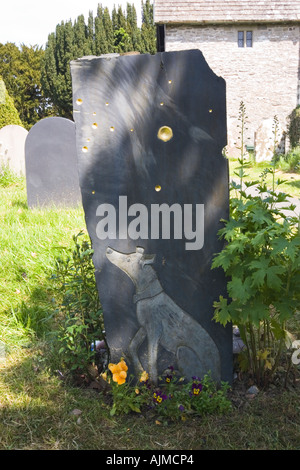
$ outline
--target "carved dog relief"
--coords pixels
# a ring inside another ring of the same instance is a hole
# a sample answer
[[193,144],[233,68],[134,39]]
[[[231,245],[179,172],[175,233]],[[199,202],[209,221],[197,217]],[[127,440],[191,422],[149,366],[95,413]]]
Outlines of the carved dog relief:
[[157,383],[157,370],[158,350],[159,344],[176,357],[176,366],[183,377],[191,377],[195,375],[202,377],[206,372],[211,371],[213,380],[220,381],[220,359],[219,352],[212,338],[195,319],[181,309],[164,291],[152,266],[155,255],[144,255],[144,248],[137,248],[135,253],[120,253],[108,247],[106,253],[108,260],[128,275],[134,284],[136,291],[133,300],[136,305],[136,312],[139,328],[129,345],[131,357],[137,375],[143,371],[143,367],[139,359],[139,347],[146,338],[148,349],[148,360],[147,369],[153,382]]

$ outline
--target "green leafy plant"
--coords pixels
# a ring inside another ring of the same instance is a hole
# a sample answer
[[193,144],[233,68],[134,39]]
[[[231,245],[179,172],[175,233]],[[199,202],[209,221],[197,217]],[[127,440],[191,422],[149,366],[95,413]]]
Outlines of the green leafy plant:
[[127,414],[130,412],[135,412],[140,413],[142,406],[148,403],[150,398],[149,390],[146,385],[147,380],[144,380],[142,376],[139,384],[134,383],[134,379],[131,375],[126,383],[128,367],[125,361],[121,358],[120,362],[116,364],[110,363],[108,366],[109,371],[105,374],[105,378],[110,384],[113,403],[110,413],[111,416],[116,415]]
[[65,258],[58,258],[56,261],[56,269],[52,276],[56,291],[58,307],[56,317],[58,325],[57,339],[60,344],[59,352],[63,365],[72,372],[76,372],[87,373],[91,364],[96,361],[96,348],[91,347],[98,340],[105,340],[103,318],[103,314],[97,290],[92,259],[93,251],[89,241],[84,238],[80,244],[79,239],[83,234],[82,232],[72,238],[75,245],[74,250],[69,252]]
[[139,413],[143,411],[152,411],[158,419],[164,421],[169,420],[173,421],[184,420],[193,415],[197,416],[201,416],[205,414],[222,414],[231,410],[231,402],[227,397],[227,393],[229,388],[228,383],[222,382],[220,387],[212,380],[209,373],[202,378],[194,377],[187,383],[182,377],[178,377],[173,367],[170,367],[167,374],[159,378],[159,386],[154,385],[149,379],[148,374],[144,371],[138,384],[131,375],[128,379],[127,374],[128,367],[123,359],[117,364],[109,364],[109,373],[106,377],[110,384],[113,403],[110,414],[127,414],[132,411]]
[[172,366],[167,375],[162,378],[159,388],[155,388],[152,395],[153,397],[154,408],[156,413],[161,420],[170,419],[174,421],[179,420],[184,420],[192,416],[202,416],[206,414],[223,414],[231,411],[231,403],[227,396],[229,385],[222,381],[219,387],[211,378],[210,372],[202,378],[194,376],[187,382],[181,377],[177,377]]
[[297,146],[290,150],[287,154],[282,157],[285,164],[283,168],[287,171],[297,172],[300,172],[300,146]]
[[[241,165],[237,174],[240,178],[240,184],[232,184],[231,191],[237,191],[237,197],[230,198],[230,217],[218,234],[226,243],[222,251],[213,258],[212,268],[222,268],[228,280],[227,287],[228,298],[221,297],[214,304],[215,311],[214,319],[223,325],[231,322],[239,327],[246,349],[241,358],[241,366],[253,375],[258,384],[264,386],[269,384],[278,368],[285,346],[287,335],[287,323],[300,307],[300,228],[299,217],[292,215],[295,207],[287,202],[287,194],[276,191],[281,180],[275,180],[276,158],[275,159],[277,119],[274,119],[274,158],[270,168],[264,171],[260,181],[247,183],[243,181],[245,176],[243,159],[241,156]],[[264,178],[267,172],[272,173],[272,188],[268,189],[264,183]],[[253,195],[245,190],[256,184],[257,194]],[[280,207],[279,203],[286,203],[285,207]],[[286,212],[287,208],[292,214]]]

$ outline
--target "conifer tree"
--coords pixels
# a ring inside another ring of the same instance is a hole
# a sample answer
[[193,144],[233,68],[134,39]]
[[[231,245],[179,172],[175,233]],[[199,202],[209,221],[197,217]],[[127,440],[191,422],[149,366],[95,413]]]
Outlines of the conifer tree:
[[37,46],[32,46],[28,47],[23,44],[19,48],[13,43],[7,43],[5,44],[0,44],[0,73],[5,83],[8,93],[12,99],[25,128],[29,129],[36,122],[47,114],[48,105],[48,101],[42,93],[41,76],[41,64],[44,54],[44,50]]
[[117,12],[117,24],[118,28],[116,29],[124,28],[122,29],[126,30],[126,26],[127,26],[126,22],[126,18],[123,11],[121,6],[119,6]]
[[108,51],[108,53],[112,53],[114,50],[114,39],[113,24],[112,20],[110,16],[109,9],[105,6],[103,13],[103,24],[105,32]]
[[[63,22],[59,25],[57,25],[55,33],[51,33],[48,37],[48,41],[46,46],[42,70],[41,79],[44,93],[50,98],[54,106],[59,112],[59,116],[70,118],[72,117],[72,91],[70,69],[70,62],[74,57],[73,43],[74,33],[71,22],[67,22],[65,26]],[[78,49],[76,48],[75,56]]]
[[3,80],[0,75],[0,91],[1,89],[0,98],[0,128],[4,127],[7,125],[18,125],[23,126],[17,110],[14,105],[13,99],[10,97]]
[[95,53],[96,55],[107,54],[109,51],[109,49],[106,37],[103,20],[103,9],[101,5],[98,5],[97,14],[95,18]]
[[117,11],[115,5],[114,6],[113,10],[112,8],[112,13],[111,17],[112,19],[112,23],[113,31],[117,30],[119,27],[118,20],[118,16]]
[[142,0],[142,9],[143,13],[142,18],[142,26],[141,30],[142,40],[143,43],[142,48],[143,48],[141,52],[148,52],[151,54],[156,54],[156,32],[153,17],[153,4],[151,4],[150,0],[146,0],[145,4]]
[[74,35],[75,51],[75,56],[80,57],[84,57],[82,56],[88,55],[87,32],[87,27],[85,23],[84,15],[80,15],[75,21],[74,26]]
[[142,46],[141,41],[141,32],[137,24],[137,15],[136,10],[134,4],[131,4],[127,3],[127,31],[131,38],[132,48],[133,51],[141,51]]
[[114,48],[115,52],[127,52],[133,49],[132,43],[130,35],[127,29],[127,22],[121,6],[119,6],[116,16],[115,22],[114,37]]
[[94,21],[93,12],[91,11],[89,11],[88,21],[87,32],[87,48],[90,54],[94,55],[95,53],[95,38]]
[[126,15],[121,7],[113,8],[111,16],[107,7],[103,8],[99,3],[94,21],[92,11],[89,14],[86,26],[83,14],[79,16],[73,25],[71,20],[56,26],[55,32],[49,35],[45,51],[42,70],[42,83],[44,92],[60,115],[66,117],[72,118],[72,90],[70,68],[70,61],[88,55],[98,55],[116,52],[126,52],[135,50],[144,53],[156,53],[156,34],[153,22],[153,7],[150,0],[143,3],[143,19],[142,28],[138,28],[136,11],[134,5],[127,4]]

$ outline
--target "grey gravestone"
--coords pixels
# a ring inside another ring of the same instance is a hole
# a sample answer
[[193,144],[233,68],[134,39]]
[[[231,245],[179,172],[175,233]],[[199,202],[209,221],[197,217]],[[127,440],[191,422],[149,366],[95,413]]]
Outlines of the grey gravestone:
[[25,143],[28,133],[26,129],[18,125],[8,125],[0,129],[0,165],[3,164],[8,166],[13,172],[19,176],[25,176]]
[[40,121],[31,128],[28,134],[25,145],[26,178],[27,190],[27,199],[29,207],[48,206],[57,205],[55,206],[75,207],[81,204],[81,196],[80,192],[76,150],[75,124],[71,120],[59,117],[50,117]]
[[226,141],[225,81],[212,72],[200,51],[194,50],[151,55],[86,57],[72,62],[73,101],[80,183],[87,227],[93,244],[97,283],[104,314],[105,327],[112,362],[118,362],[123,355],[136,377],[143,368],[149,373],[153,381],[171,365],[186,377],[202,376],[210,370],[214,379],[232,381],[232,329],[223,327],[213,321],[213,302],[226,292],[223,272],[210,269],[213,255],[223,248],[216,234],[222,225],[219,219],[228,217],[228,165],[221,153]]
[[[259,163],[260,162],[267,161],[271,162],[274,156],[274,146],[275,134],[274,119],[264,119],[261,124],[257,130],[255,134],[255,161]],[[277,143],[275,148],[276,154],[285,153],[285,141],[284,132],[281,126],[279,124],[276,133],[276,137]]]

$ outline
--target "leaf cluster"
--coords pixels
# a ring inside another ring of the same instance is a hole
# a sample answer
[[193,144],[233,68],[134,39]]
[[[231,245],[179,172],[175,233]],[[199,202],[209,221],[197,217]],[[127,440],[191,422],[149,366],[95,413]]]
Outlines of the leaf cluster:
[[146,411],[153,413],[160,420],[164,422],[172,421],[185,420],[192,416],[202,416],[206,414],[225,414],[231,410],[231,403],[227,396],[229,387],[227,383],[222,382],[219,387],[211,378],[210,374],[206,374],[202,379],[194,377],[188,381],[177,375],[172,366],[167,374],[159,378],[159,385],[155,385],[148,380],[136,384],[132,376],[128,382],[121,385],[111,382],[111,391],[113,400],[113,404],[111,410],[111,415],[118,414],[127,414],[132,411],[139,413]]
[[133,377],[130,377],[129,381],[121,385],[111,382],[111,390],[113,402],[110,412],[110,416],[118,415],[122,415],[130,413],[130,412],[141,413],[143,407],[149,403],[149,391],[145,385],[134,385],[134,381]]
[[231,403],[227,396],[229,386],[225,381],[220,384],[216,384],[212,379],[209,372],[202,377],[194,377],[187,381],[182,378],[178,378],[176,375],[172,375],[170,381],[162,384],[160,391],[163,395],[164,399],[159,403],[155,400],[154,410],[158,417],[163,420],[173,420],[171,421],[184,420],[192,416],[217,415],[221,415],[231,411]]
[[239,326],[248,354],[246,365],[256,376],[257,381],[268,382],[277,369],[286,336],[286,322],[292,318],[300,307],[300,234],[298,217],[288,214],[293,213],[295,206],[291,205],[286,194],[268,189],[264,184],[257,184],[257,195],[248,194],[240,186],[235,184],[232,189],[239,189],[240,197],[230,198],[230,220],[224,221],[224,226],[218,234],[225,242],[223,250],[213,258],[212,268],[222,268],[227,278],[227,299],[222,296],[214,304],[215,311],[214,319],[223,325],[231,322]]
[[[221,267],[230,279],[227,284],[229,297],[231,301],[229,305],[222,299],[218,309],[217,318],[224,326],[228,321],[252,321],[257,327],[259,322],[269,316],[269,307],[272,303],[275,308],[277,318],[280,323],[288,319],[299,305],[300,259],[300,237],[297,217],[292,218],[285,216],[283,209],[270,208],[270,205],[282,202],[287,202],[287,196],[283,194],[276,194],[269,191],[267,197],[263,198],[261,194],[265,193],[266,187],[258,186],[260,195],[254,197],[245,195],[245,199],[231,198],[231,217],[229,221],[225,221],[225,227],[220,230],[219,236],[227,242],[222,252],[215,256],[212,266],[214,268]],[[295,208],[287,204],[286,208],[291,211]]]
[[88,240],[85,239],[80,243],[78,238],[84,234],[81,232],[72,238],[75,245],[74,249],[63,258],[56,259],[56,269],[52,276],[56,294],[56,302],[59,306],[56,313],[56,320],[58,325],[57,334],[57,340],[60,344],[59,352],[63,366],[72,372],[76,371],[87,372],[91,363],[95,361],[96,357],[96,351],[91,346],[97,340],[105,340],[104,331],[103,314],[96,285],[93,262],[92,261],[93,250]]
[[[214,304],[214,320],[222,324],[233,323],[239,327],[246,349],[240,356],[242,368],[251,373],[259,384],[266,385],[271,381],[279,366],[283,350],[289,334],[286,328],[287,323],[300,309],[300,220],[294,211],[296,207],[288,201],[288,194],[278,191],[278,187],[283,181],[275,179],[275,172],[278,161],[277,149],[278,141],[278,117],[274,116],[273,127],[273,157],[270,167],[264,170],[258,181],[244,182],[249,162],[245,157],[243,137],[247,120],[245,106],[241,102],[239,119],[240,123],[240,147],[241,154],[235,174],[239,179],[239,184],[232,182],[231,191],[235,191],[235,197],[230,197],[230,220],[223,220],[224,226],[219,232],[219,236],[225,243],[223,250],[214,257],[211,269],[222,268],[227,278],[227,298],[221,296]],[[265,177],[269,172],[272,177],[272,186],[270,190],[265,183]],[[255,186],[255,192],[251,191],[251,186]],[[291,369],[289,360],[287,370]]]

